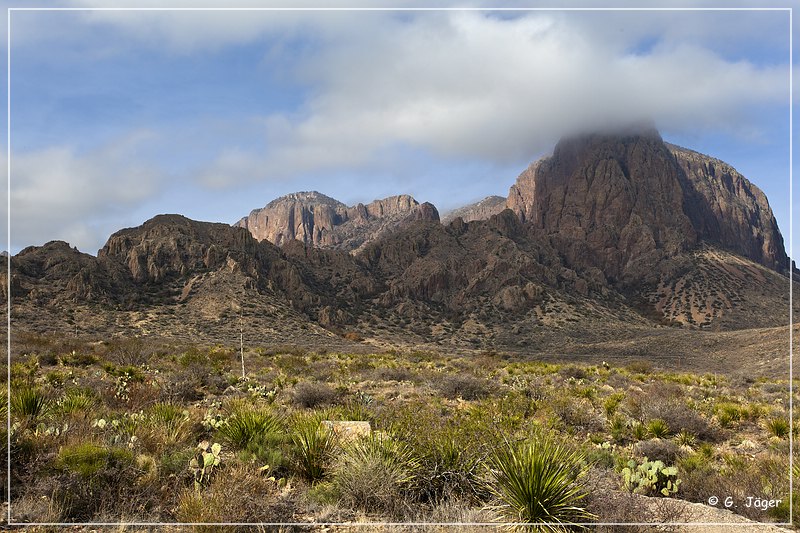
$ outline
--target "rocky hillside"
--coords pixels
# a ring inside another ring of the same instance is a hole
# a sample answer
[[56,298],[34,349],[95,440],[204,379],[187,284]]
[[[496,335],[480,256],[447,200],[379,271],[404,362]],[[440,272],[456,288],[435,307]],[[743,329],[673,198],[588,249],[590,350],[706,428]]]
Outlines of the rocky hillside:
[[365,244],[416,220],[439,220],[438,212],[432,204],[427,203],[419,204],[413,197],[406,195],[394,196],[374,201],[365,205],[360,203],[350,207],[336,200],[317,192],[300,192],[281,197],[270,202],[264,208],[253,210],[250,215],[240,220],[235,226],[247,228],[257,240],[266,240],[280,246],[294,240],[320,247],[347,250],[357,250]]
[[479,201],[453,210],[442,217],[442,223],[447,224],[460,217],[464,222],[468,222],[480,220],[485,220],[499,213],[506,208],[506,198],[499,196],[489,196]]

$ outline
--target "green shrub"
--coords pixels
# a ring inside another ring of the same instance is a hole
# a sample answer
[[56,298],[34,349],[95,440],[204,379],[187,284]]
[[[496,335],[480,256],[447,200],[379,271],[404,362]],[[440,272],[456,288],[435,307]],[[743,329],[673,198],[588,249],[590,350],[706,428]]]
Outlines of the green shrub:
[[57,468],[76,474],[84,480],[89,480],[100,474],[107,474],[113,469],[120,469],[132,466],[134,462],[133,453],[129,450],[117,447],[108,447],[89,442],[84,442],[77,444],[63,447],[59,452],[55,462]]
[[625,397],[625,394],[617,392],[618,393],[614,393],[607,397],[603,404],[606,415],[610,418],[616,413],[618,407]]
[[625,488],[632,492],[647,494],[668,496],[677,493],[681,481],[677,478],[678,470],[675,466],[668,467],[661,461],[648,461],[646,457],[643,463],[639,464],[634,460],[629,461],[628,466],[622,470],[624,484]]
[[87,415],[97,402],[96,398],[90,389],[78,389],[72,388],[66,390],[63,398],[57,403],[57,410],[61,413],[67,415],[80,413]]
[[326,476],[332,460],[336,445],[336,437],[330,428],[321,425],[321,417],[316,415],[298,417],[292,427],[291,438],[294,448],[294,464],[300,476],[313,483],[322,479]]
[[188,411],[184,409],[180,406],[169,402],[159,402],[150,407],[146,413],[146,424],[150,428],[153,435],[161,438],[164,443],[171,444],[183,441],[188,438],[191,428],[191,423]]
[[560,530],[575,522],[587,522],[595,517],[581,505],[587,494],[580,480],[587,470],[583,455],[568,448],[550,437],[540,436],[529,441],[513,443],[506,442],[489,459],[491,489],[501,503],[498,508],[503,518],[512,522],[527,524],[545,523],[554,524],[563,524],[564,527],[548,526],[541,529]]

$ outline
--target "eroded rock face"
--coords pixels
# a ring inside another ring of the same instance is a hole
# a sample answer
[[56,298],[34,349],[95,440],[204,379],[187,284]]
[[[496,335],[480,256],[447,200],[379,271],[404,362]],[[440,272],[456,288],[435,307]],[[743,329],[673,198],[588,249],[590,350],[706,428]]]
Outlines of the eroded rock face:
[[668,144],[668,148],[673,154],[684,175],[685,212],[690,218],[699,238],[719,244],[771,269],[781,272],[789,271],[789,262],[781,235],[765,194],[727,163],[703,154],[677,146]]
[[560,141],[552,156],[531,165],[511,188],[508,205],[525,221],[544,232],[563,255],[568,266],[582,270],[597,266],[610,281],[640,279],[663,258],[680,253],[696,243],[697,235],[689,217],[683,211],[684,194],[681,185],[681,171],[655,129],[626,135],[589,135]]
[[255,238],[281,245],[293,240],[320,247],[348,250],[359,250],[364,244],[417,220],[439,221],[439,216],[435,207],[428,203],[419,204],[412,196],[400,195],[350,207],[336,200],[317,192],[301,192],[291,194],[272,201],[263,208],[252,211],[249,216],[240,220],[235,226],[247,228]]
[[763,193],[727,164],[704,155],[664,143],[654,128],[621,134],[588,135],[562,140],[556,147],[552,156],[537,161],[522,173],[510,190],[507,204],[522,220],[544,232],[571,268],[582,270],[597,266],[611,282],[633,283],[654,282],[657,271],[663,272],[672,257],[694,248],[701,241],[712,242],[779,272],[788,272],[788,261],[776,222]]

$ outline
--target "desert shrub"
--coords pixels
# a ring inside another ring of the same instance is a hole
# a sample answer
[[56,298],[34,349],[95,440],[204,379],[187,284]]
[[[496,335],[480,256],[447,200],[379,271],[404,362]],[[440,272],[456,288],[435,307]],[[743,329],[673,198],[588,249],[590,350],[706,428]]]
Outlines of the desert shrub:
[[328,405],[336,402],[339,395],[335,390],[325,383],[317,382],[301,382],[295,386],[292,397],[293,402],[296,406],[306,408],[314,408],[323,405]]
[[790,430],[790,425],[787,419],[780,417],[773,417],[764,422],[765,427],[770,434],[776,437],[782,438],[788,438]]
[[381,368],[375,371],[375,376],[379,379],[385,381],[395,381],[399,382],[408,381],[414,381],[418,376],[416,373],[404,368],[397,367],[395,368]]
[[426,502],[437,504],[449,499],[455,498],[461,501],[480,501],[485,495],[485,489],[481,480],[481,467],[484,457],[479,445],[467,441],[459,431],[451,427],[443,430],[420,431],[413,433],[414,439],[411,443],[419,459],[420,467],[416,485],[421,499]]
[[48,397],[38,387],[24,385],[12,387],[11,396],[11,413],[18,418],[34,420],[41,416],[45,415],[50,409],[51,403]]
[[188,411],[176,404],[165,402],[158,402],[145,411],[145,431],[141,432],[142,441],[148,444],[151,449],[160,449],[162,445],[170,445],[187,440],[192,432],[192,423]]
[[653,366],[650,361],[642,360],[637,360],[629,363],[625,367],[629,372],[634,373],[645,374],[649,374],[653,372]]
[[444,397],[451,399],[461,398],[468,401],[477,400],[486,397],[492,393],[492,388],[487,380],[476,377],[469,374],[457,374],[453,375],[447,375],[440,378],[435,385],[435,386]]
[[[505,520],[518,523],[539,523],[564,524],[565,529],[570,522],[587,522],[594,518],[582,504],[587,495],[581,481],[588,469],[581,453],[569,449],[549,436],[538,436],[528,441],[511,443],[507,442],[496,450],[489,458],[491,489],[500,503],[496,508]],[[563,529],[553,527],[549,529]]]
[[321,416],[315,415],[301,415],[296,418],[291,430],[291,439],[294,447],[293,451],[295,468],[300,476],[313,483],[324,478],[329,470],[336,446],[336,437],[330,428],[321,425]]
[[[225,470],[225,475],[217,476],[203,491],[187,490],[180,492],[175,510],[175,521],[201,523],[214,522],[283,523],[296,521],[294,514],[297,510],[292,499],[280,497],[279,480],[272,479],[243,466],[233,466]],[[220,526],[196,526],[193,530],[210,532],[227,531],[250,531],[259,529],[242,527],[228,529]],[[273,530],[268,526],[262,526],[262,529]]]
[[647,428],[644,424],[637,422],[632,425],[631,430],[633,438],[640,441],[644,439],[647,435]]
[[565,425],[580,431],[591,432],[603,431],[605,425],[604,421],[598,413],[597,414],[589,401],[585,399],[574,400],[568,397],[555,399],[551,402],[551,406],[555,414],[563,421]]
[[95,354],[82,351],[71,350],[71,352],[61,355],[60,359],[63,364],[67,366],[83,367],[90,366],[97,363],[99,359]]
[[615,415],[610,421],[610,432],[613,439],[618,442],[623,442],[626,438],[628,434],[629,428],[628,423],[624,417],[619,415]]
[[558,374],[567,379],[571,378],[576,380],[585,379],[589,376],[585,368],[573,365],[568,365],[559,369]]
[[625,394],[617,392],[610,395],[605,399],[603,406],[607,417],[612,417],[616,412],[618,407],[625,397]]
[[65,446],[60,449],[54,461],[55,470],[60,473],[57,478],[57,487],[53,493],[53,498],[64,510],[63,518],[67,521],[89,521],[99,509],[123,506],[132,496],[132,491],[140,472],[136,466],[134,454],[126,448],[105,446],[91,442],[81,442],[76,444]]
[[659,419],[665,422],[671,432],[678,432],[685,430],[691,433],[701,440],[714,441],[720,436],[703,416],[689,407],[683,402],[677,399],[673,399],[665,401],[651,401],[642,406],[642,413],[645,420]]
[[690,432],[686,430],[682,430],[675,437],[676,442],[679,446],[683,446],[691,448],[695,445],[696,441],[696,437]]
[[271,435],[283,433],[282,421],[269,410],[261,409],[240,408],[234,411],[219,427],[218,431],[223,440],[235,448],[244,449],[252,442],[265,440]]
[[371,436],[359,439],[345,446],[335,465],[333,482],[341,503],[351,508],[367,512],[397,517],[407,502],[407,494],[416,480],[419,465],[410,448],[404,443],[388,435],[373,433]]
[[647,457],[653,460],[659,460],[668,464],[674,464],[676,459],[680,453],[678,445],[671,441],[657,438],[644,441],[638,442],[634,449],[637,454],[642,457]]

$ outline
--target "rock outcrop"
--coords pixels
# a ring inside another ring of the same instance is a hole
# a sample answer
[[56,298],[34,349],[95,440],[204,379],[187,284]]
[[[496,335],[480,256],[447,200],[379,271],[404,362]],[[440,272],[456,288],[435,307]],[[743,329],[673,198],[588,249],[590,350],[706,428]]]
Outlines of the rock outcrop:
[[621,133],[581,136],[560,141],[551,155],[536,162],[523,172],[510,190],[507,205],[525,221],[543,232],[564,258],[568,266],[577,270],[599,267],[610,282],[626,285],[655,282],[664,272],[678,268],[671,259],[696,247],[700,241],[710,242],[785,274],[789,266],[777,224],[763,193],[729,166],[715,159],[664,143],[654,128]]
[[442,217],[442,224],[448,224],[457,218],[461,218],[464,222],[468,222],[480,220],[487,220],[492,216],[498,214],[506,208],[506,198],[499,196],[489,196],[479,201],[453,210]]
[[360,203],[350,207],[334,199],[317,192],[300,192],[284,196],[270,202],[263,208],[255,210],[234,225],[248,229],[257,240],[266,240],[280,246],[294,240],[320,247],[347,250],[357,250],[369,242],[418,220],[439,221],[439,216],[435,207],[429,203],[419,204],[413,197],[406,195],[394,196],[374,201],[365,205]]
[[667,144],[682,172],[684,196],[684,211],[691,220],[698,238],[721,245],[725,249],[731,250],[778,272],[788,272],[789,260],[784,247],[784,242],[765,194],[727,163],[703,154],[678,146]]

